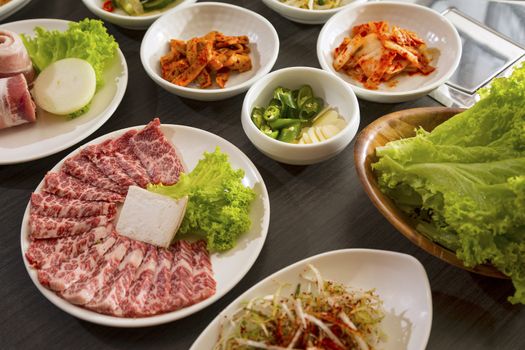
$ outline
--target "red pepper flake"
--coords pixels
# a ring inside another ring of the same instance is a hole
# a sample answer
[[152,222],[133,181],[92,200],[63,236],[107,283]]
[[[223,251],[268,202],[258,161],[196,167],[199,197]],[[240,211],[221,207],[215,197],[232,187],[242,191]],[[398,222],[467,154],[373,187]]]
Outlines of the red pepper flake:
[[112,12],[114,11],[114,7],[111,0],[108,0],[104,2],[102,6],[103,10],[110,12]]

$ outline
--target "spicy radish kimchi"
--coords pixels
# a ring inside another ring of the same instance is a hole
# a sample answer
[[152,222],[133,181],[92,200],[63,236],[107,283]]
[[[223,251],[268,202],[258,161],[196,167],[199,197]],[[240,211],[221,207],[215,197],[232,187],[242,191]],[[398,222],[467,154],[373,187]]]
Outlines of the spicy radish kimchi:
[[247,36],[228,36],[216,31],[213,31],[202,37],[196,37],[186,41],[174,39],[170,40],[170,52],[161,57],[160,61],[162,74],[163,78],[177,85],[186,86],[194,82],[201,88],[206,88],[212,86],[212,75],[215,75],[215,81],[220,88],[224,88],[230,76],[230,72],[237,72],[242,73],[252,69],[252,62],[250,56],[249,40]]

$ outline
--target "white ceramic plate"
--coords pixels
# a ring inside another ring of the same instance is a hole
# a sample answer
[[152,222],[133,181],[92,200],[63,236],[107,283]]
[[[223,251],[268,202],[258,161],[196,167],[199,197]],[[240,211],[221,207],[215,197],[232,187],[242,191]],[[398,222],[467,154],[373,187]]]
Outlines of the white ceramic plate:
[[[381,1],[362,4],[350,5],[330,18],[321,30],[317,43],[317,54],[321,67],[325,70],[338,76],[350,84],[357,96],[363,99],[377,102],[388,103],[402,102],[422,97],[446,82],[452,75],[459,64],[462,50],[461,40],[455,27],[443,16],[431,9],[415,4],[396,2],[387,2]],[[391,25],[395,25],[414,32],[425,41],[429,48],[435,48],[439,50],[439,54],[431,63],[437,70],[426,76],[420,74],[411,76],[403,74],[395,78],[397,83],[394,87],[390,87],[386,84],[381,84],[377,90],[370,90],[344,73],[336,72],[332,65],[334,49],[339,46],[345,36],[349,36],[351,28],[356,25],[366,23],[372,21],[386,21]]]
[[382,328],[388,338],[386,342],[380,344],[379,349],[390,350],[421,350],[425,349],[430,333],[432,320],[432,304],[430,287],[426,273],[419,261],[409,255],[387,251],[363,249],[348,249],[329,252],[308,258],[287,267],[268,277],[247,291],[235,300],[219,314],[201,334],[192,346],[191,350],[212,350],[218,338],[221,322],[242,306],[242,303],[258,296],[263,296],[274,293],[278,287],[285,283],[291,286],[281,290],[281,295],[292,293],[298,283],[302,281],[299,275],[307,269],[307,264],[313,264],[320,272],[324,279],[336,281],[356,288],[367,289],[375,288],[378,295],[383,300],[386,313]]
[[[120,103],[125,93],[128,77],[127,65],[123,54],[119,49],[113,61],[104,72],[104,86],[95,95],[92,101],[90,110],[80,117],[70,120],[63,116],[57,116],[37,109],[37,122],[0,130],[0,164],[8,164],[24,162],[41,158],[56,153],[69,147],[84,139],[95,131],[109,119]],[[67,29],[69,21],[54,19],[36,19],[14,22],[0,25],[0,27],[19,33],[33,34],[33,30],[37,25],[50,30],[58,30],[63,31]]]
[[1,6],[0,7],[0,21],[8,17],[21,9],[28,4],[31,0],[11,0],[11,1]]
[[[268,20],[254,12],[234,5],[219,3],[206,2],[188,5],[168,11],[153,24],[146,33],[142,41],[140,53],[142,63],[148,75],[160,86],[171,93],[188,98],[207,101],[225,99],[239,94],[245,91],[254,83],[270,71],[275,63],[279,52],[279,40],[276,30]],[[179,86],[165,80],[161,76],[159,59],[169,51],[169,43],[170,39],[188,40],[194,37],[200,37],[214,30],[221,32],[226,35],[247,35],[250,41],[252,69],[242,73],[233,72],[224,89],[219,88],[215,83],[212,87],[203,89],[190,85],[186,87]]]
[[150,12],[140,16],[131,16],[121,9],[115,9],[114,12],[110,12],[103,10],[102,6],[104,2],[103,0],[82,0],[84,4],[92,13],[109,22],[128,29],[139,30],[148,28],[149,26],[165,12],[170,9],[177,6],[182,6],[188,4],[194,3],[198,0],[178,0],[169,5],[165,9]]
[[[203,130],[185,126],[175,125],[161,125],[162,130],[167,138],[175,145],[183,158],[185,163],[190,170],[194,168],[204,152],[213,152],[217,146],[228,155],[233,168],[242,168],[245,172],[244,185],[252,187],[257,195],[250,212],[250,217],[252,224],[249,231],[241,236],[235,248],[223,253],[212,253],[211,259],[217,286],[216,294],[202,302],[180,310],[156,316],[141,318],[121,318],[99,314],[71,304],[40,284],[37,277],[37,272],[29,264],[24,255],[30,244],[28,225],[30,203],[26,209],[21,226],[21,248],[25,266],[31,278],[38,289],[47,299],[65,312],[84,320],[103,325],[118,327],[140,327],[158,325],[176,320],[192,314],[215,302],[236,285],[252,266],[259,254],[265,241],[268,229],[270,216],[270,207],[268,194],[263,179],[254,165],[237,147],[220,137]],[[106,139],[118,137],[131,128],[127,128],[107,134],[96,139],[85,145],[100,143]],[[64,160],[62,160],[50,171],[58,171]],[[34,191],[39,191],[43,183],[42,181]],[[76,150],[66,157],[66,158],[80,151]]]

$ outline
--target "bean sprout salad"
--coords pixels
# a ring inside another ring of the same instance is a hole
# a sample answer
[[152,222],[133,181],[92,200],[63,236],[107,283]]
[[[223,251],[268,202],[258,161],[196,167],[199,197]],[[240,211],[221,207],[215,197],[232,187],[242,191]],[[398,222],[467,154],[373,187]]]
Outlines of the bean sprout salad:
[[381,329],[381,322],[385,316],[381,300],[374,290],[365,291],[348,287],[343,284],[323,279],[320,272],[313,265],[307,265],[310,273],[301,275],[305,282],[297,285],[294,292],[289,295],[281,295],[284,285],[278,288],[274,294],[252,299],[223,322],[219,338],[214,350],[253,349],[284,350],[289,349],[357,349],[361,350],[375,349],[380,342],[385,341],[386,337]]

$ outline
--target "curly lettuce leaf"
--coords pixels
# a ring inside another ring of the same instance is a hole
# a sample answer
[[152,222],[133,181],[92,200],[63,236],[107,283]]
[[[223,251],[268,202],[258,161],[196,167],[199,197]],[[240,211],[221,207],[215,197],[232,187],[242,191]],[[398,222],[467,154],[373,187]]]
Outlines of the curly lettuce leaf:
[[204,152],[204,158],[200,160],[194,170],[188,174],[182,174],[178,182],[174,185],[169,186],[148,184],[148,190],[178,199],[188,195],[189,199],[184,219],[179,229],[178,234],[194,233],[207,239],[208,248],[215,251],[224,251],[234,247],[239,236],[248,230],[251,224],[249,216],[250,206],[255,197],[255,191],[241,183],[245,172],[241,169],[233,170],[229,162],[227,154],[222,153],[218,147],[213,153]]
[[113,36],[108,33],[101,20],[85,19],[79,22],[70,22],[67,31],[50,30],[40,27],[34,29],[35,35],[32,37],[28,35],[22,34],[22,39],[34,65],[37,70],[41,71],[54,62],[66,58],[77,58],[85,60],[91,64],[95,71],[97,82],[97,89],[103,85],[103,71],[108,64],[115,56],[118,46]]
[[470,109],[457,115],[438,126],[431,132],[417,129],[416,136],[392,142],[375,150],[379,160],[372,166],[377,175],[380,188],[398,204],[400,208],[419,221],[418,230],[431,239],[454,251],[467,267],[489,262],[512,278],[517,293],[508,300],[514,303],[525,303],[525,65],[521,65],[510,77],[496,80],[490,87],[480,92],[481,100]]

